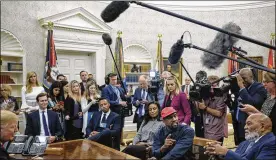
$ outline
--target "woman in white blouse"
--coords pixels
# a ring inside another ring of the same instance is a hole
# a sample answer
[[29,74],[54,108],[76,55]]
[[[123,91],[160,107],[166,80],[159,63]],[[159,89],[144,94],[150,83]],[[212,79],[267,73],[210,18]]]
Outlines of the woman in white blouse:
[[92,117],[94,112],[95,112],[99,111],[99,107],[97,101],[100,97],[99,89],[98,88],[96,83],[88,83],[86,86],[86,90],[84,95],[81,100],[81,104],[83,115],[83,126],[82,131],[86,136],[86,129],[87,125]]
[[21,93],[22,97],[22,104],[21,109],[25,109],[27,113],[34,112],[32,111],[38,110],[39,107],[36,102],[36,96],[40,93],[45,92],[43,87],[39,85],[37,78],[37,74],[36,73],[32,71],[33,72],[28,72],[27,75],[26,82],[26,86],[23,86],[22,89]]

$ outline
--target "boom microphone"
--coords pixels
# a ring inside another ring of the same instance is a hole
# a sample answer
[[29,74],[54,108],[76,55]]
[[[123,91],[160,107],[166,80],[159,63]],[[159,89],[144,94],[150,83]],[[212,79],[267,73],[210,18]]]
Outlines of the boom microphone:
[[[227,56],[229,51],[229,47],[230,48],[240,39],[238,39],[227,34],[222,33],[218,32],[216,36],[212,43],[207,47],[207,51],[208,50],[215,53],[219,53]],[[206,52],[204,52],[204,53],[201,57],[201,61],[203,65],[204,66],[210,69],[215,69],[219,67],[221,65],[225,58],[216,55],[212,55]],[[236,24],[232,22],[228,23],[229,24],[224,25],[222,29],[241,35],[242,32],[240,27]]]
[[179,61],[184,50],[183,36],[182,34],[181,39],[178,40],[171,48],[168,60],[170,63],[171,64],[175,64],[179,62],[177,61]]
[[111,22],[118,18],[120,14],[124,12],[125,10],[129,8],[129,2],[127,1],[115,1],[111,2],[103,11],[102,10],[101,17],[106,23]]
[[109,34],[105,33],[102,35],[102,38],[105,44],[109,46],[110,45],[112,44],[112,39]]

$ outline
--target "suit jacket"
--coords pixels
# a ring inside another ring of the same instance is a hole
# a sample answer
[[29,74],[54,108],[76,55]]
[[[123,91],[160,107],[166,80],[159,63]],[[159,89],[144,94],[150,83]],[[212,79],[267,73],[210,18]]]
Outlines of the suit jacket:
[[[36,136],[40,135],[41,124],[40,123],[40,117],[38,109],[37,111],[36,111],[32,113],[27,116],[27,123],[25,133],[25,135]],[[63,131],[61,127],[61,126],[57,113],[53,111],[49,110],[47,110],[48,120],[48,127],[51,134],[51,136],[55,136],[60,137],[63,135]]]
[[[142,88],[138,87],[140,88],[138,88],[135,90],[133,99],[132,103],[136,108],[134,117],[133,122],[133,123],[137,123],[137,118],[138,120],[139,116],[137,113],[138,108],[143,106],[141,104],[137,105],[136,106],[136,101],[142,99],[141,96]],[[153,100],[153,96],[148,92],[148,89],[147,91],[148,93],[146,99],[147,100],[150,102],[154,101]]]
[[[190,127],[186,125],[181,125],[181,124],[177,127],[176,131],[168,131],[167,127],[165,125],[160,128],[154,136],[154,139],[152,147],[152,155],[158,159],[175,160],[180,160],[185,159],[184,156],[187,151],[191,148],[193,144],[194,134],[194,130]],[[160,149],[165,142],[166,137],[170,134],[171,134],[171,139],[172,137],[176,141],[174,146],[165,152],[164,153],[160,152]]]
[[[121,120],[119,115],[118,114],[111,111],[109,115],[106,120],[106,126],[109,127],[104,130],[110,130],[112,136],[117,137],[119,136],[120,132],[120,128]],[[100,124],[101,119],[102,111],[98,111],[100,112],[95,112],[92,117],[88,125],[87,124],[86,133],[86,137],[90,136],[89,135],[92,131],[96,131]]]
[[[180,123],[184,123],[183,122],[189,125],[190,125],[191,119],[192,114],[191,111],[190,105],[188,101],[185,93],[181,92],[178,95],[174,96],[171,102],[171,104],[170,106],[174,108],[177,112],[178,120]],[[169,95],[166,95],[162,107],[163,108],[167,107],[165,106],[169,97]]]
[[[263,85],[262,84],[258,82],[254,82],[249,89],[243,88],[245,89],[240,90],[238,100],[239,101],[244,104],[248,104],[252,105],[258,109],[259,110],[261,109],[262,105],[264,102],[267,96],[267,92]],[[247,113],[239,111],[239,121],[244,122],[245,122],[248,116]]]
[[[181,87],[181,91],[185,93],[185,86],[187,85],[182,85]],[[189,85],[189,88],[188,93],[189,93],[193,86],[191,85]]]
[[81,95],[83,95],[85,90],[85,86],[84,86],[83,82],[80,83],[81,89]]
[[228,151],[225,157],[225,159],[245,160],[250,160],[254,159],[261,160],[275,160],[276,154],[276,141],[275,137],[272,132],[270,132],[259,139],[258,142],[253,145],[251,149],[250,149],[245,153],[246,150],[250,142],[249,141],[245,141],[240,144],[239,145],[235,152],[234,152],[231,150]]
[[[109,101],[111,105],[110,107],[111,111],[116,111],[114,112],[119,113],[118,108],[119,104],[120,103],[116,101],[118,98],[111,85],[108,85],[103,89],[101,97],[103,97],[109,100]],[[123,92],[122,88],[118,87],[116,88],[119,90],[121,99],[124,100],[126,98]]]

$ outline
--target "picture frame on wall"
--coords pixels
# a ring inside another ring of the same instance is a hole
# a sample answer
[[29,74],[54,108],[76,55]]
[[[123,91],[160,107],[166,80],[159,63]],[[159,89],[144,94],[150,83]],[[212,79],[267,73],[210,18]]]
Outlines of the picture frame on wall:
[[[164,67],[164,71],[168,71],[167,68],[167,64],[169,64],[173,67],[172,68],[172,74],[177,77],[181,85],[182,85],[182,67],[180,63],[174,64],[170,64],[171,63],[168,61],[168,57],[164,57],[163,60]],[[181,57],[180,61],[183,62],[182,60],[183,60]]]

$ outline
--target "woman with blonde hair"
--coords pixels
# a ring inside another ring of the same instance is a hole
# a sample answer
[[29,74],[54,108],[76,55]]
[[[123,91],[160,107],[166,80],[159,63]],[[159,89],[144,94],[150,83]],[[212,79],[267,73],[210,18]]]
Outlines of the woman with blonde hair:
[[27,113],[34,112],[32,111],[38,110],[39,107],[36,102],[36,96],[40,93],[45,92],[43,87],[39,84],[37,79],[37,75],[36,73],[32,71],[27,73],[26,82],[26,86],[23,86],[21,91],[22,99],[22,104],[21,109],[25,109]]
[[68,96],[65,101],[64,104],[65,110],[66,130],[65,136],[66,140],[71,140],[78,139],[82,138],[82,129],[83,123],[82,116],[83,114],[81,108],[81,91],[80,84],[75,80],[74,80],[69,83],[69,85]]
[[11,96],[12,91],[12,87],[6,84],[1,84],[0,90],[1,88],[0,97],[0,105],[1,109],[8,110],[12,111],[13,112],[18,115],[20,111],[19,110],[18,104],[15,97]]
[[179,123],[187,125],[190,125],[191,118],[191,114],[190,105],[187,99],[187,97],[185,93],[181,92],[180,85],[177,79],[173,76],[168,78],[167,79],[165,82],[164,89],[165,95],[166,95],[163,103],[162,108],[168,107],[172,107],[177,111],[177,115],[179,120]]
[[83,126],[82,131],[86,136],[86,129],[87,125],[92,117],[94,112],[95,112],[99,111],[99,107],[97,101],[101,96],[100,95],[99,90],[96,83],[87,83],[86,87],[86,91],[85,91],[84,95],[81,100],[81,104],[83,115]]

